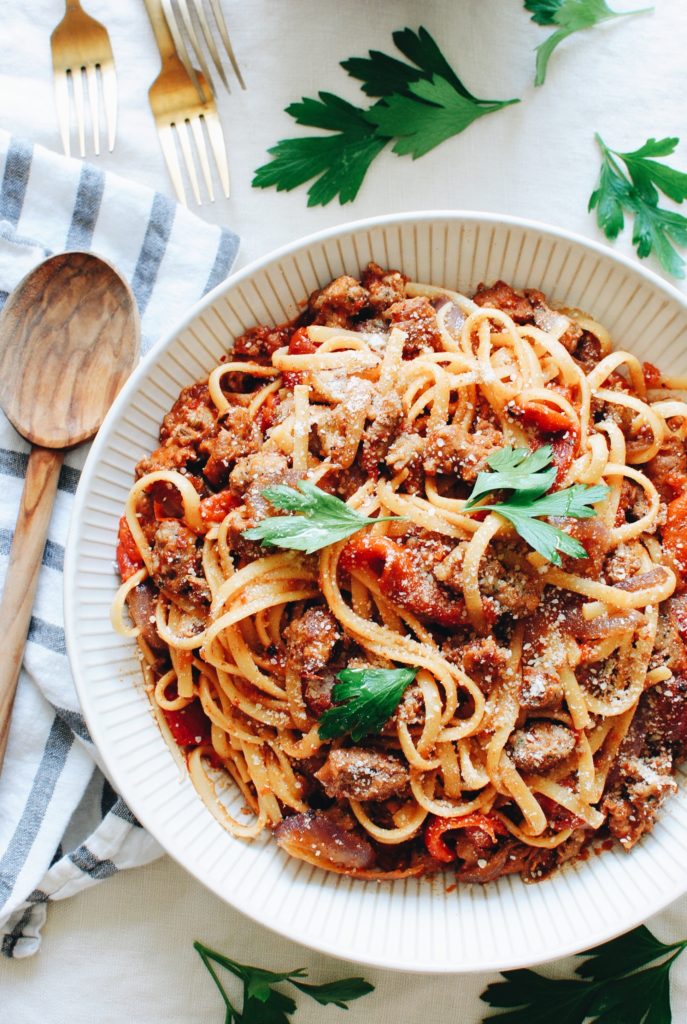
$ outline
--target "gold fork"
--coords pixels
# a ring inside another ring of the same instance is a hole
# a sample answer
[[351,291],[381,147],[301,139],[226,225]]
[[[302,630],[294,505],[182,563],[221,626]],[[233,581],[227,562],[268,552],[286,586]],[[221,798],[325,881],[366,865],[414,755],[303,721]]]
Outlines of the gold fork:
[[[187,70],[194,78],[194,72],[185,37],[189,40],[196,58],[206,78],[212,79],[196,29],[192,12],[197,20],[206,45],[218,74],[225,88],[229,91],[229,84],[208,18],[204,0],[161,0],[166,19],[175,41],[177,52]],[[216,27],[225,50],[241,88],[245,90],[245,83],[235,55],[219,0],[209,0]]]
[[101,82],[107,128],[107,143],[110,151],[114,148],[117,113],[117,87],[114,60],[108,32],[102,24],[88,15],[81,7],[79,0],[66,0],[65,16],[51,34],[55,94],[59,127],[65,153],[70,156],[70,80],[74,100],[80,155],[85,157],[84,76],[86,80],[91,115],[94,153],[100,154],[100,114],[98,77]]
[[195,71],[205,100],[200,99],[195,85],[176,53],[174,43],[165,20],[160,0],[144,0],[161,56],[162,70],[149,89],[149,101],[156,123],[159,139],[171,178],[179,201],[186,204],[186,197],[176,144],[177,140],[181,151],[196,202],[201,203],[200,190],[193,153],[193,140],[210,201],[214,201],[213,183],[205,140],[206,131],[224,194],[228,198],[230,189],[228,166],[223,132],[212,93],[203,74]]

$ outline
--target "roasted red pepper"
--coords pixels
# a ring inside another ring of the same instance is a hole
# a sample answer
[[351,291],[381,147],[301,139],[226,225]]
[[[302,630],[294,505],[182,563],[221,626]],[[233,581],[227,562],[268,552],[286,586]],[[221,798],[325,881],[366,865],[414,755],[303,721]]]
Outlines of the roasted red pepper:
[[670,558],[679,575],[678,587],[682,590],[687,584],[687,490],[668,504],[666,521],[662,532],[663,550]]
[[201,500],[200,505],[200,512],[203,522],[212,523],[222,522],[225,517],[230,510],[238,506],[241,502],[238,497],[228,490],[224,490]]
[[167,724],[176,743],[181,747],[201,745],[210,741],[210,721],[205,714],[199,699],[195,699],[185,707],[177,711],[163,710]]
[[443,591],[432,574],[418,564],[412,554],[388,537],[358,534],[346,545],[340,560],[341,567],[348,570],[357,567],[370,569],[378,578],[382,594],[401,607],[407,609],[419,617],[449,628],[466,624],[468,620],[465,605],[462,598],[455,598]]
[[572,463],[576,446],[574,441],[569,437],[556,438],[552,441],[553,457],[553,463],[557,469],[557,474],[554,487],[558,487],[564,480]]
[[553,433],[569,431],[572,425],[567,414],[561,410],[552,408],[543,404],[533,403],[524,407],[522,413],[522,420],[526,425],[533,426],[545,433]]
[[659,389],[662,385],[662,375],[660,370],[653,364],[645,361],[642,365],[645,383],[648,389]]
[[586,821],[553,800],[541,794],[537,794],[537,800],[547,818],[548,825],[551,830],[555,832],[559,832],[569,829],[576,829],[588,827]]
[[122,581],[126,581],[136,572],[144,567],[144,563],[132,534],[125,516],[122,516],[119,523],[118,538],[116,553],[117,563]]
[[508,836],[508,830],[496,815],[476,812],[463,817],[453,818],[442,818],[433,816],[425,830],[424,838],[427,849],[434,859],[444,863],[449,863],[456,859],[456,854],[446,844],[442,838],[447,831],[454,831],[458,829],[479,829],[486,834],[495,846],[498,841],[498,836]]
[[[154,516],[157,521],[168,519],[179,519],[183,517],[183,501],[176,487],[164,481],[157,481],[151,487],[149,493],[153,500],[153,508]],[[189,475],[188,478],[192,483],[194,479]]]
[[259,409],[256,417],[256,421],[260,429],[263,433],[272,426],[274,425],[277,406],[277,395],[272,391],[266,398]]
[[311,354],[317,351],[317,345],[309,338],[307,327],[299,327],[293,334],[289,342],[288,350],[291,355]]

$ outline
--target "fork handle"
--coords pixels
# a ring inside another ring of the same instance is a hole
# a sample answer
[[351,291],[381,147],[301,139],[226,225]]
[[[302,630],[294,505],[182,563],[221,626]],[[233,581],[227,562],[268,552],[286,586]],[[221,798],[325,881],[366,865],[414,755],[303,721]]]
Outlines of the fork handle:
[[176,50],[173,39],[167,24],[162,7],[161,0],[144,0],[147,11],[155,37],[161,56],[163,64],[170,58],[176,58]]

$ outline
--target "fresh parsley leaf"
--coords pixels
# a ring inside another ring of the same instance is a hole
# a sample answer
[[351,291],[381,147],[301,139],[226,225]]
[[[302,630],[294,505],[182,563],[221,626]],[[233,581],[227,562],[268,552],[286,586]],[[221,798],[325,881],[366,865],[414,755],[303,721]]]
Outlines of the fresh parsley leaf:
[[427,30],[421,26],[416,34],[409,27],[393,33],[392,37],[396,46],[414,65],[407,64],[377,51],[369,51],[369,58],[351,58],[340,65],[353,77],[363,82],[362,89],[368,96],[381,97],[407,92],[409,84],[422,80],[431,81],[435,74],[441,76],[459,93],[469,100],[480,102],[470,93],[456,74]]
[[[321,985],[311,985],[299,980],[308,976],[305,967],[285,972],[277,972],[238,963],[196,941],[194,946],[220,993],[226,1009],[225,1024],[291,1024],[290,1018],[296,1011],[296,1003],[292,998],[271,986],[286,981],[324,1006],[331,1003],[345,1010],[348,1003],[373,991],[375,987],[360,977],[346,978]],[[240,1013],[232,1004],[212,963],[220,965],[238,978],[243,983],[243,1001]]]
[[305,98],[287,108],[287,112],[300,124],[326,129],[336,133],[331,135],[284,139],[269,150],[272,160],[257,169],[251,185],[260,188],[276,187],[278,191],[289,191],[315,178],[308,191],[308,206],[325,205],[337,196],[342,205],[352,201],[357,194],[370,164],[387,144],[389,140],[379,134],[365,116],[365,111],[327,92],[319,92],[319,100]]
[[671,1018],[669,978],[670,965],[662,964],[617,980],[612,980],[602,987],[589,1007],[588,1014],[599,1024],[670,1024]]
[[650,157],[664,157],[672,154],[679,142],[679,138],[671,137],[658,140],[651,138],[639,149],[631,152],[616,153],[626,165],[636,189],[650,202],[656,202],[657,198],[656,187],[674,201],[680,203],[687,198],[687,173],[681,172],[658,162]]
[[[431,80],[412,83],[408,86],[408,95],[387,96],[384,102],[377,105],[368,112],[368,119],[385,135],[399,138],[393,147],[393,152],[399,155],[411,154],[414,160],[422,156],[449,138],[463,131],[477,119],[520,100],[495,101],[488,103],[470,98],[460,93],[444,78],[433,76]],[[417,103],[419,98],[424,104]]]
[[290,1018],[296,1009],[296,1003],[291,997],[275,989],[269,989],[268,996],[264,1001],[249,996],[245,990],[240,1020],[242,1024],[291,1024]]
[[333,687],[332,696],[337,704],[322,715],[319,721],[318,731],[321,739],[333,739],[349,733],[354,742],[358,742],[366,735],[380,732],[399,704],[405,691],[417,674],[417,668],[385,669],[368,667],[360,669],[344,669],[336,675],[340,682]]
[[[605,485],[592,485],[576,484],[567,488],[550,493],[531,501],[527,498],[521,505],[534,510],[533,515],[542,515],[583,519],[595,517],[596,513],[592,505],[604,499],[609,494],[609,488]],[[512,507],[518,507],[520,503],[517,499],[508,505]]]
[[635,211],[635,216],[632,241],[640,258],[645,258],[654,252],[665,271],[678,279],[684,278],[685,274],[684,267],[686,263],[673,246],[672,241],[682,247],[687,246],[687,218],[679,214],[668,211],[640,200]]
[[[578,558],[588,558],[586,550],[580,542],[556,526],[543,521],[538,517],[549,516],[576,518],[589,518],[597,515],[592,505],[606,497],[609,489],[603,485],[590,486],[578,484],[549,494],[544,493],[555,483],[556,467],[552,466],[553,450],[551,445],[545,445],[534,451],[506,447],[493,454],[487,461],[493,472],[480,472],[464,508],[467,513],[485,510],[496,511],[513,525],[519,535],[532,547],[555,565],[562,565],[559,552]],[[514,491],[503,502],[475,505],[484,495],[503,490]]]
[[552,465],[553,457],[553,449],[551,445],[544,445],[533,452],[526,448],[514,449],[508,445],[487,459],[488,464],[494,472],[480,472],[465,507],[470,508],[485,494],[504,489],[512,489],[536,498],[544,493],[554,484],[558,469]]
[[535,86],[544,84],[549,60],[556,47],[569,36],[579,31],[589,29],[607,20],[644,13],[654,8],[647,8],[625,12],[613,11],[604,0],[526,0],[525,8],[532,13],[532,20],[541,25],[558,26],[556,31],[537,47]]
[[361,977],[352,977],[338,981],[317,985],[313,985],[292,980],[292,984],[298,989],[308,995],[322,1005],[334,1005],[342,1009],[347,1009],[347,1002],[360,998],[374,990],[374,986]]
[[597,222],[609,239],[614,240],[624,227],[624,215],[623,208],[630,209],[634,208],[631,185],[605,158],[602,165],[598,187],[591,195],[588,206],[589,211],[597,207]]
[[409,85],[426,77],[422,70],[377,50],[369,50],[369,57],[353,57],[341,62],[341,66],[353,78],[361,82],[361,90],[370,97],[383,97],[397,93],[405,94]]
[[646,926],[642,925],[624,935],[578,955],[585,958],[583,963],[576,968],[576,973],[583,977],[598,980],[604,980],[633,971],[651,962],[676,951],[681,951],[687,947],[687,941],[666,944],[657,939]]
[[510,1010],[503,1014],[490,1016],[484,1019],[502,1024],[551,1024],[553,1010],[556,1024],[583,1024],[597,992],[596,986],[587,982],[572,980],[562,980],[546,978],[530,970],[502,971],[503,981],[490,984],[480,998],[490,1006]]
[[646,927],[642,926],[627,934],[582,954],[586,959],[576,972],[583,980],[545,978],[530,970],[503,972],[503,981],[489,985],[480,998],[490,1006],[507,1009],[506,1013],[490,1016],[484,1020],[498,1024],[549,1024],[554,1006],[556,1024],[584,1024],[587,1020],[599,1024],[671,1024],[669,974],[672,964],[687,946],[687,940],[670,944],[660,943]]
[[441,76],[452,85],[455,90],[466,98],[479,102],[466,88],[446,59],[434,39],[426,29],[420,27],[416,35],[409,27],[393,33],[392,37],[395,44],[400,51],[423,71],[429,81],[435,75]]
[[416,32],[408,28],[393,33],[394,43],[411,64],[377,50],[369,51],[368,57],[352,57],[341,64],[352,77],[360,80],[363,93],[380,99],[365,111],[328,92],[320,92],[317,99],[305,98],[285,110],[300,124],[334,133],[326,136],[310,136],[284,139],[268,151],[273,159],[256,170],[253,187],[291,190],[309,181],[314,181],[308,191],[308,206],[325,205],[337,196],[342,205],[355,199],[371,163],[393,137],[399,139],[393,149],[398,154],[412,153],[416,158],[466,128],[474,120],[517,101],[478,100],[470,93],[448,62],[429,32],[422,27]]
[[278,485],[264,489],[261,494],[276,508],[301,514],[290,516],[278,516],[265,518],[255,527],[243,532],[242,536],[247,539],[260,541],[263,546],[273,546],[303,551],[309,554],[342,540],[368,525],[379,522],[403,519],[395,516],[372,518],[364,516],[336,497],[327,493],[308,480],[298,481],[298,490],[285,485]]
[[522,538],[535,550],[558,567],[562,564],[559,552],[577,558],[588,558],[588,553],[582,544],[563,530],[538,518],[545,515],[575,518],[590,518],[596,515],[593,504],[604,499],[610,490],[604,485],[589,486],[580,484],[534,499],[527,495],[516,494],[503,502],[479,506],[479,510],[486,509],[497,512],[511,523]]
[[[674,246],[687,246],[687,218],[679,213],[658,207],[659,191],[680,204],[687,196],[687,174],[659,163],[651,157],[671,155],[678,142],[678,138],[650,139],[640,148],[631,152],[611,151],[597,133],[596,138],[603,154],[599,183],[589,199],[589,211],[596,209],[597,223],[609,239],[615,239],[624,226],[624,212],[634,215],[633,235],[632,240],[640,258],[646,258],[653,252],[666,272],[678,278],[685,277],[685,262]],[[625,164],[627,174],[622,170],[619,160]]]
[[248,997],[264,1002],[270,997],[271,985],[298,977],[303,977],[308,974],[303,967],[293,971],[278,973],[255,967],[246,968],[245,966],[236,964],[235,967],[240,968],[240,975],[246,981],[246,993]]
[[561,566],[562,562],[558,551],[576,558],[588,558],[588,553],[581,543],[557,527],[535,518],[537,513],[534,505],[526,509],[513,504],[500,503],[488,506],[480,506],[497,512],[511,523],[519,535],[535,550],[555,565]]
[[555,16],[565,1],[566,0],[525,0],[524,6],[532,15],[531,20],[540,25],[548,25],[555,24]]

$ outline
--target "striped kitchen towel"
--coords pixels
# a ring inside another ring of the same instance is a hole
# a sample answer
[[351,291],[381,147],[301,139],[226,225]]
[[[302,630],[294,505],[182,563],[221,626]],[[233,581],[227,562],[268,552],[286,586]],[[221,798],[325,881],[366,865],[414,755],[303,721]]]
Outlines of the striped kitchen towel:
[[[48,535],[0,785],[0,942],[5,956],[26,957],[37,951],[49,900],[65,898],[122,869],[147,863],[162,853],[156,842],[144,831],[104,777],[79,708],[65,652],[62,599],[63,556],[73,498],[87,450],[84,446],[68,454],[59,478],[58,493]],[[51,252],[73,249],[93,251],[111,261],[129,281],[140,311],[143,352],[194,303],[228,274],[236,255],[239,240],[233,233],[201,221],[167,197],[76,160],[71,160],[0,133],[0,306],[21,277]],[[28,446],[0,412],[0,589],[3,584],[27,462]]]

